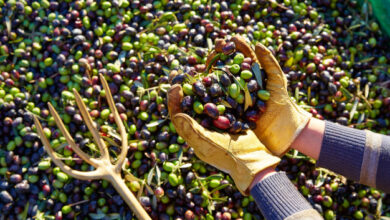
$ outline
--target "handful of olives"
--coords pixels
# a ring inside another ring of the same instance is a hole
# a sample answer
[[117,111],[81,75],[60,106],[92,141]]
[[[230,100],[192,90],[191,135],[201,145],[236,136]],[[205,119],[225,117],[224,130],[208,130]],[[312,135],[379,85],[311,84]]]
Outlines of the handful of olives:
[[[241,52],[238,48],[244,48],[240,45],[236,45],[238,41],[227,41],[221,40],[216,43],[216,48],[209,56],[206,73],[199,73],[193,76],[182,73],[175,76],[172,80],[173,85],[177,83],[182,85],[184,96],[181,105],[182,111],[193,117],[205,128],[236,134],[247,130],[256,128],[256,122],[266,107],[265,103],[270,97],[270,93],[265,88],[266,81],[264,72],[253,58],[244,56],[245,52]],[[250,47],[246,44],[244,49]],[[239,41],[241,44],[246,42]]]

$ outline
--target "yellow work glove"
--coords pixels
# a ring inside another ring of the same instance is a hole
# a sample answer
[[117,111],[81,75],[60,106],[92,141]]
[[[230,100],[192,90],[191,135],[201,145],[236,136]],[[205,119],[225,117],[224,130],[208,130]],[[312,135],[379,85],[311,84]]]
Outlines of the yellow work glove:
[[[237,35],[232,38],[237,50],[243,53],[245,57],[249,57],[255,62],[259,63],[262,68],[266,71],[267,75],[266,89],[270,92],[270,98],[266,103],[266,109],[257,122],[257,126],[254,131],[256,135],[267,147],[272,153],[278,156],[282,156],[288,151],[290,146],[295,139],[306,125],[310,119],[311,115],[296,104],[289,96],[287,90],[287,80],[277,61],[271,53],[266,47],[259,43],[255,47],[255,52],[242,36]],[[206,66],[210,65],[217,53],[222,51],[222,48],[225,43],[224,40],[217,40],[215,48],[210,54],[207,59]]]
[[270,151],[276,155],[281,156],[288,151],[291,144],[300,133],[309,121],[312,115],[299,107],[289,96],[287,90],[287,80],[276,59],[266,47],[260,43],[255,46],[255,52],[257,59],[260,63],[261,67],[267,72],[267,79],[266,88],[270,93],[270,98],[266,103],[266,109],[257,122],[257,126],[254,131],[259,138],[267,147]]
[[183,96],[183,92],[180,85],[175,85],[168,91],[168,107],[171,120],[178,134],[193,148],[195,153],[200,159],[213,166],[231,175],[237,187],[243,195],[248,195],[248,188],[256,174],[266,168],[276,166],[280,160],[278,157],[272,155],[260,141],[256,136],[253,131],[249,130],[245,134],[239,135],[232,135],[225,133],[220,133],[208,130],[204,128],[188,115],[181,112],[181,104]]

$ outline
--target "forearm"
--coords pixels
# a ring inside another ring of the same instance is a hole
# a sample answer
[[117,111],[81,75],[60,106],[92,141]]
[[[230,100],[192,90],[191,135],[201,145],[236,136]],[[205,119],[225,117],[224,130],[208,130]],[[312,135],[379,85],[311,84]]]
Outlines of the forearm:
[[268,170],[257,176],[253,182],[250,191],[263,215],[267,219],[302,219],[306,218],[315,219],[322,219],[318,212],[317,213],[290,181],[284,172],[277,172]]
[[367,131],[360,130],[338,125],[334,123],[321,121],[313,118],[294,142],[291,147],[317,160],[317,165],[331,170],[345,176],[350,179],[385,191],[390,192],[390,165],[390,138],[386,136]]
[[312,118],[307,124],[306,126],[300,134],[294,141],[291,146],[291,148],[295,149],[304,154],[311,157],[316,160],[318,159],[320,154],[325,128],[325,122],[315,118]]

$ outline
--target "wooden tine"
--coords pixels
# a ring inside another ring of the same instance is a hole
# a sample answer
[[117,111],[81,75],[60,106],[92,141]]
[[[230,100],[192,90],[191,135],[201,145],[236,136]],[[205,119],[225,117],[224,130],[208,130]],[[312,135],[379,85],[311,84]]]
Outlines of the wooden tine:
[[107,83],[107,82],[102,74],[100,74],[100,79],[106,94],[106,99],[109,105],[109,107],[114,116],[115,121],[119,129],[122,140],[122,147],[121,152],[116,163],[116,171],[118,172],[122,169],[122,165],[124,162],[127,155],[128,149],[128,142],[126,130],[120,117],[116,107],[109,87]]
[[66,140],[71,147],[80,157],[82,159],[88,163],[96,168],[97,168],[97,164],[98,162],[96,159],[92,158],[81,150],[75,143],[73,139],[66,128],[65,127],[60,117],[57,112],[51,104],[52,103],[48,103],[50,113],[54,118],[55,122],[59,128],[61,132],[64,136]]
[[101,138],[99,133],[94,125],[91,117],[81,97],[77,91],[78,90],[73,89],[73,91],[75,95],[76,102],[78,106],[82,116],[87,126],[99,148],[100,152],[102,158],[107,159],[109,159],[109,155],[108,150],[102,138]]
[[60,158],[56,155],[56,153],[52,148],[49,142],[44,133],[41,125],[37,117],[33,115],[35,125],[38,133],[40,137],[46,151],[48,153],[52,160],[61,170],[74,178],[85,180],[98,179],[102,178],[101,171],[97,168],[96,170],[92,171],[85,172],[81,171],[78,171],[71,168],[62,162]]

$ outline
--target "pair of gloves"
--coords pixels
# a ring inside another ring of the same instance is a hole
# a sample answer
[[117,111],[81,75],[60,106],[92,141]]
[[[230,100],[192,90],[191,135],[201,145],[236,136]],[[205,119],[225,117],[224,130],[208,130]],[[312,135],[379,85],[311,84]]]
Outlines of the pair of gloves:
[[275,58],[265,46],[261,44],[257,44],[254,51],[241,37],[236,36],[231,39],[236,43],[236,48],[246,56],[251,58],[261,66],[267,72],[267,84],[266,89],[271,93],[270,98],[266,103],[266,110],[256,122],[257,126],[255,130],[249,130],[244,134],[237,134],[219,133],[204,128],[192,118],[188,115],[183,113],[180,107],[183,97],[183,92],[180,85],[173,85],[168,93],[168,107],[171,120],[179,135],[186,140],[189,145],[194,149],[195,153],[200,159],[213,166],[231,175],[237,187],[241,193],[247,195],[249,191],[249,187],[257,173],[269,167],[275,167],[280,161],[280,157],[286,153],[294,140],[300,133],[309,121],[311,115],[299,107],[294,102],[289,96],[287,90],[287,80],[284,74]]

